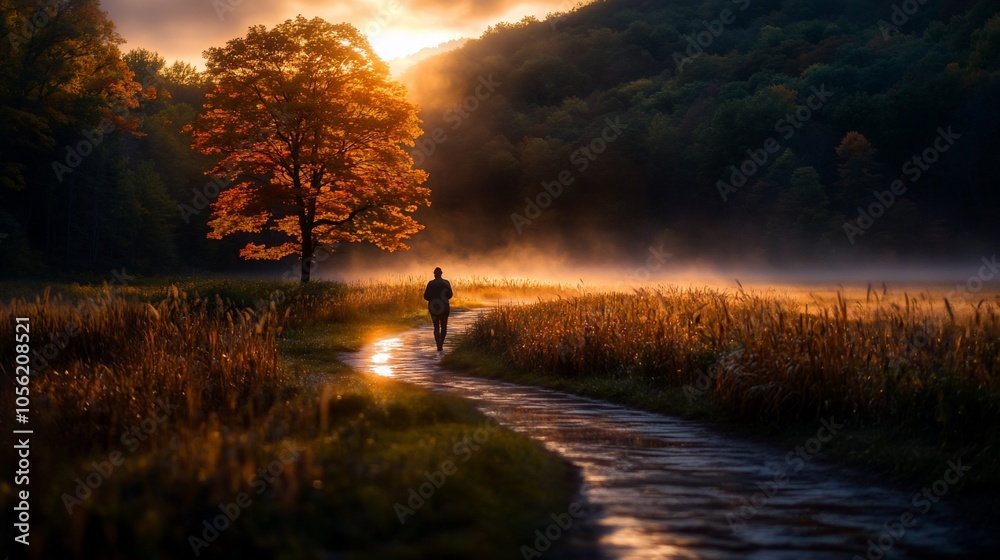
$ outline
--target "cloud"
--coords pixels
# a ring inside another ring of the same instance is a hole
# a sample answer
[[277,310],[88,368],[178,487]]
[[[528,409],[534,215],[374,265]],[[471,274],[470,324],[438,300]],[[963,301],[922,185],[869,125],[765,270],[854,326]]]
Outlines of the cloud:
[[180,59],[200,63],[202,52],[210,47],[224,44],[227,40],[243,35],[250,25],[261,23],[273,24],[283,20],[282,3],[261,2],[253,0],[102,0],[102,6],[127,42],[125,50],[141,47],[156,51],[170,60]]
[[410,13],[418,17],[422,14],[429,14],[433,17],[440,18],[454,25],[471,20],[480,21],[486,20],[491,21],[505,14],[515,3],[505,0],[461,0],[457,1],[445,0],[412,0],[407,4]]
[[309,17],[319,16],[332,22],[348,22],[369,33],[374,31],[373,44],[384,56],[391,57],[433,46],[452,39],[479,36],[488,26],[501,21],[518,21],[527,14],[542,18],[547,12],[568,10],[577,0],[537,0],[522,2],[507,0],[356,0],[348,2],[329,0],[102,0],[102,6],[127,42],[125,50],[141,47],[156,51],[170,61],[180,59],[201,65],[203,52],[210,47],[220,46],[230,39],[244,35],[249,26],[261,24],[271,26],[300,14]]

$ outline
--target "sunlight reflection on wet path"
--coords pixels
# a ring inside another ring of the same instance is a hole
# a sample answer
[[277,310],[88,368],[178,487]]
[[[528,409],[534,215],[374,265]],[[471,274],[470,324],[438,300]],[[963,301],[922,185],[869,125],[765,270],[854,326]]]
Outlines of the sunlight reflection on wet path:
[[[696,422],[632,410],[563,393],[452,374],[440,367],[430,327],[421,327],[341,358],[357,370],[402,379],[422,386],[466,397],[510,428],[528,434],[569,459],[582,469],[587,510],[593,513],[601,557],[623,559],[693,558],[746,559],[866,558],[869,539],[878,539],[886,523],[898,522],[901,514],[914,510],[910,499],[920,488],[895,489],[869,481],[866,477],[816,461],[789,464],[785,457],[790,450],[773,448],[723,435]],[[998,546],[995,539],[959,525],[945,499],[896,540],[884,559],[961,557]],[[734,530],[729,521],[743,522],[740,509],[758,493],[757,504],[779,470],[789,476],[756,511],[743,509],[747,522]],[[452,333],[460,333],[474,321],[475,313],[454,313],[450,325]],[[521,558],[520,551],[512,551],[511,558]]]

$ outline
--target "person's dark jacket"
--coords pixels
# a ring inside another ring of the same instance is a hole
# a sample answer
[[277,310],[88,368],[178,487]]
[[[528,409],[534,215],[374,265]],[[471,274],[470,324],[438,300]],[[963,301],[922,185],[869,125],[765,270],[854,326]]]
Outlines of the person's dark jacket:
[[437,316],[448,315],[450,311],[449,299],[453,297],[453,294],[450,282],[442,278],[436,278],[427,284],[424,294],[424,298],[428,303],[428,309],[431,315]]

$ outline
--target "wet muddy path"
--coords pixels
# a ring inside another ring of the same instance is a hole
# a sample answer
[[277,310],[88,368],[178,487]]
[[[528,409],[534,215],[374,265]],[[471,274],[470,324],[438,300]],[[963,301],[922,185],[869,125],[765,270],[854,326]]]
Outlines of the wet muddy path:
[[[594,530],[598,557],[617,559],[692,558],[721,559],[872,559],[997,557],[998,537],[963,523],[948,499],[946,482],[926,481],[930,497],[914,497],[923,487],[889,487],[861,474],[817,460],[824,440],[835,436],[836,424],[817,424],[816,438],[804,438],[799,448],[781,449],[728,436],[696,421],[643,412],[554,391],[459,375],[441,368],[429,325],[381,341],[341,359],[359,371],[398,378],[424,387],[465,397],[509,428],[532,436],[580,467],[584,481],[582,492]],[[476,318],[475,312],[455,312],[449,324],[450,338],[466,329]],[[942,465],[942,478],[950,465]],[[945,491],[940,499],[934,491]]]

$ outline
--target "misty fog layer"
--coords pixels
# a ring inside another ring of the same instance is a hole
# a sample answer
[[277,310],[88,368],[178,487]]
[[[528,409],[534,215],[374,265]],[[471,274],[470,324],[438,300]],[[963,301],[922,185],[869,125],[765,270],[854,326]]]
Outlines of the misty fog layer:
[[424,61],[403,78],[421,109],[425,133],[412,152],[416,163],[430,172],[433,206],[420,214],[428,229],[414,238],[414,247],[443,253],[500,250],[502,254],[526,250],[562,255],[561,261],[639,260],[646,247],[664,244],[675,260],[718,268],[809,265],[839,270],[843,264],[885,264],[890,274],[901,263],[944,261],[970,265],[995,252],[1000,233],[1000,201],[993,164],[1000,148],[1000,112],[992,101],[1000,92],[1000,17],[990,2],[925,3],[913,14],[895,14],[892,2],[838,2],[806,5],[795,2],[730,0],[692,3],[619,0],[592,4],[548,21],[503,25],[461,49]]

